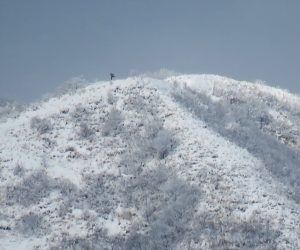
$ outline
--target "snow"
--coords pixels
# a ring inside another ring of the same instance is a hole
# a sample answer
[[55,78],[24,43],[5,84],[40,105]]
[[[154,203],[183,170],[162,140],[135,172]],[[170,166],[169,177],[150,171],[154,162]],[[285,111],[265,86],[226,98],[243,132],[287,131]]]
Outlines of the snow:
[[[246,212],[241,212],[235,209],[233,212],[236,217],[246,220],[256,212],[259,212],[264,218],[271,217],[275,227],[280,227],[285,237],[298,241],[299,231],[292,231],[288,230],[296,222],[298,229],[300,225],[299,217],[299,213],[293,215],[293,211],[299,211],[299,205],[286,199],[274,191],[282,187],[270,177],[270,173],[263,167],[263,163],[254,157],[246,150],[238,147],[212,131],[203,122],[194,119],[192,115],[188,115],[169,98],[165,95],[164,98],[170,107],[172,107],[173,119],[165,125],[182,130],[177,134],[181,135],[181,145],[177,152],[181,152],[185,164],[177,164],[181,173],[186,179],[193,178],[197,169],[206,168],[208,164],[213,167],[208,173],[202,181],[201,185],[206,187],[207,199],[207,203],[205,209],[215,209],[219,205],[224,206],[225,199],[228,207],[238,199],[248,202]],[[227,194],[225,198],[223,192],[218,195],[215,189],[215,180],[217,175],[222,179],[221,183],[226,189]],[[189,161],[195,163],[192,168],[181,168]],[[208,158],[204,161],[199,163],[199,158],[203,158]],[[210,200],[212,192],[217,196]],[[282,220],[286,220],[286,225],[282,224]],[[285,204],[284,208],[277,204]],[[218,158],[211,158],[214,154]]]
[[[135,178],[132,174],[121,172],[120,163],[124,155],[135,147],[141,147],[131,141],[135,136],[134,132],[128,135],[103,136],[101,129],[111,109],[115,108],[121,112],[125,127],[130,128],[147,121],[147,112],[143,117],[136,109],[149,108],[152,104],[156,105],[155,116],[163,122],[165,130],[172,131],[178,144],[166,158],[143,159],[146,170],[156,169],[161,163],[187,185],[194,185],[199,188],[201,195],[197,203],[195,218],[201,217],[203,213],[217,220],[241,223],[248,223],[253,220],[268,221],[272,229],[281,233],[276,240],[278,249],[300,249],[300,210],[298,201],[287,194],[295,192],[288,182],[281,181],[265,166],[265,162],[250,151],[223,136],[173,98],[174,91],[182,91],[186,87],[210,97],[216,103],[226,97],[230,98],[240,92],[246,100],[259,96],[272,102],[268,107],[269,115],[277,122],[296,131],[293,144],[287,144],[288,149],[298,153],[300,142],[300,129],[297,123],[300,119],[297,115],[300,111],[300,97],[282,90],[257,83],[241,82],[221,76],[209,75],[180,75],[161,80],[144,77],[138,77],[110,82],[96,82],[71,94],[62,95],[34,105],[21,113],[18,118],[8,118],[6,122],[0,124],[0,202],[0,227],[10,226],[11,230],[0,230],[0,248],[7,249],[47,249],[60,243],[64,235],[73,238],[87,239],[99,229],[104,230],[108,237],[129,237],[128,234],[148,223],[142,211],[122,205],[122,194],[114,192],[107,188],[98,192],[93,185],[100,185],[100,179],[94,183],[92,178],[103,175],[110,188],[115,186],[114,181],[120,179],[120,183],[127,182]],[[55,186],[48,196],[44,197],[36,203],[25,206],[6,197],[7,187],[22,185],[24,179],[37,171],[45,171],[47,177],[55,184],[58,179],[70,184],[71,191],[60,190]],[[20,218],[33,211],[42,218],[44,223],[39,230],[28,236],[18,229]],[[29,126],[33,117],[50,120],[53,129],[45,134],[40,134]],[[106,195],[118,205],[104,211],[99,212],[96,207],[86,203],[85,199],[92,203],[100,196]],[[84,139],[78,134],[80,123],[86,123],[93,131],[93,136]],[[265,131],[278,140],[278,127],[270,127]],[[203,249],[210,249],[211,244],[208,238],[203,238],[202,245]],[[112,92],[116,99],[112,105],[108,103],[107,92]],[[136,107],[139,97],[129,99],[135,92],[142,96],[143,103]],[[25,171],[17,175],[15,170],[18,165]],[[74,206],[67,198],[74,199],[79,205]],[[235,123],[228,123],[228,129],[234,129]],[[271,97],[276,99],[277,107],[273,103]],[[185,244],[183,239],[177,247]],[[144,234],[147,229],[139,229]],[[130,109],[131,102],[135,108]],[[291,134],[289,129],[285,133]],[[300,166],[293,166],[296,170]]]

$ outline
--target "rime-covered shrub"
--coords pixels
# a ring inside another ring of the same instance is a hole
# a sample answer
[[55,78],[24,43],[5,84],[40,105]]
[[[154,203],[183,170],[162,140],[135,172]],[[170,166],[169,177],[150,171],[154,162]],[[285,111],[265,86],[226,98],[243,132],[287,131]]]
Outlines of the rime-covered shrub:
[[149,104],[144,96],[141,96],[138,92],[137,94],[130,96],[127,101],[128,109],[131,110],[135,110],[137,113],[141,114],[145,113],[143,114],[151,113],[153,108],[151,104],[150,106]]
[[163,159],[164,158],[169,154],[173,147],[175,143],[174,136],[167,130],[159,130],[157,134],[152,140],[150,144],[150,149],[153,150],[156,155],[157,155],[159,159]]
[[59,213],[63,215],[64,214],[68,213],[70,208],[74,207],[80,209],[89,209],[95,211],[103,217],[107,217],[118,205],[118,201],[111,198],[115,193],[118,186],[117,177],[113,175],[107,174],[101,174],[97,175],[88,175],[84,176],[83,180],[85,181],[86,186],[78,191],[72,184],[67,185],[65,183],[64,186],[59,189],[62,196],[66,198],[60,209]]
[[111,88],[109,91],[108,89],[107,96],[107,102],[111,105],[112,105],[116,102],[117,98],[113,95]]
[[[126,174],[130,174],[137,175],[142,171],[143,167],[147,161],[153,159],[157,159],[161,160],[165,158],[172,151],[173,151],[177,143],[177,140],[172,132],[164,128],[163,120],[162,120],[157,117],[150,114],[141,116],[141,120],[137,127],[132,134],[128,133],[122,133],[125,135],[123,139],[127,142],[128,147],[122,156],[120,162],[120,171]],[[126,134],[131,134],[127,137]]]
[[152,118],[145,118],[144,121],[145,125],[143,130],[142,131],[142,136],[148,140],[148,139],[152,139],[156,137],[160,130],[161,131],[163,128],[163,121],[155,117],[150,117]]
[[150,171],[144,170],[134,178],[127,181],[124,187],[123,194],[125,205],[129,207],[135,207],[138,212],[143,216],[144,224],[136,225],[137,230],[132,230],[123,244],[124,249],[174,249],[177,243],[184,239],[192,229],[191,224],[195,212],[194,207],[201,197],[200,191],[197,187],[190,185],[179,179],[168,169],[163,166],[160,166]]
[[272,229],[268,221],[260,220],[250,217],[249,221],[236,221],[232,218],[229,220],[222,220],[222,222],[219,218],[203,213],[199,218],[199,223],[195,226],[194,230],[191,235],[191,239],[205,239],[208,245],[209,249],[268,249],[270,250],[277,249],[277,239],[280,235],[279,231]]
[[176,144],[176,139],[172,133],[168,130],[164,128],[162,123],[159,121],[147,123],[142,132],[140,137],[136,138],[136,143],[138,151],[136,154],[141,158],[157,157],[158,159],[162,159],[166,157],[174,148]]
[[36,116],[32,118],[31,117],[30,123],[30,127],[35,130],[40,134],[44,134],[52,130],[52,126],[50,120],[46,119],[42,119]]
[[24,178],[20,183],[15,186],[8,186],[6,192],[6,199],[8,203],[16,203],[20,204],[24,206],[29,206],[32,204],[37,204],[43,198],[49,195],[51,191],[52,185],[51,181],[48,177],[44,171],[37,171],[29,176]]
[[42,232],[43,228],[43,219],[40,215],[30,212],[31,213],[27,214],[20,218],[20,219],[17,225],[17,230],[21,233],[28,236],[32,236],[32,235],[36,236],[40,234]]
[[123,125],[123,118],[121,114],[121,112],[114,108],[112,108],[109,113],[107,118],[103,126],[102,131],[102,135],[105,136],[115,136],[121,132]]
[[[126,183],[123,196],[126,200],[125,204],[129,207],[135,207],[141,214],[145,220],[146,224],[135,225],[122,244],[123,249],[176,249],[179,243],[183,245],[181,249],[199,249],[204,239],[209,249],[277,249],[276,241],[280,234],[271,228],[267,222],[250,219],[245,222],[230,220],[219,220],[212,215],[206,214],[195,214],[195,207],[201,198],[201,194],[198,188],[179,179],[168,170],[162,167],[150,171],[143,172],[135,178],[130,180]],[[193,244],[194,248],[190,248]]]
[[51,250],[63,250],[67,249],[82,250],[92,250],[97,249],[101,250],[104,248],[95,248],[98,247],[94,245],[91,240],[87,239],[79,238],[74,238],[68,239],[64,238],[60,243],[59,245],[51,248]]
[[266,126],[270,124],[272,121],[271,117],[265,112],[264,112],[260,114],[258,118],[259,123],[260,125],[260,129],[261,129]]
[[15,176],[19,176],[19,177],[23,176],[25,171],[23,167],[19,164],[17,164],[13,171],[13,173]]
[[94,133],[94,132],[91,128],[90,129],[86,123],[81,123],[79,127],[78,134],[79,137],[85,139],[91,138],[91,137]]
[[119,248],[117,248],[117,241],[116,239],[114,243],[112,239],[111,241],[106,235],[106,232],[103,232],[103,230],[98,230],[98,231],[91,235],[90,234],[85,237],[79,237],[69,236],[68,234],[63,236],[62,240],[57,244],[49,248],[52,250],[96,250],[111,249],[111,246],[112,248],[118,250],[122,250]]
[[11,205],[15,203],[22,205],[27,207],[33,204],[37,204],[44,198],[48,196],[54,190],[60,191],[61,195],[66,198],[70,198],[76,194],[77,190],[74,184],[67,180],[61,179],[52,179],[48,177],[45,171],[37,171],[24,178],[21,182],[14,186],[7,186],[6,191],[6,200],[7,204]]
[[145,249],[145,240],[147,239],[143,239],[143,238],[138,232],[134,231],[135,232],[132,232],[126,240],[124,245],[124,249],[129,249],[136,250]]
[[54,183],[52,185],[53,189],[57,190],[63,198],[68,199],[76,199],[74,198],[78,195],[78,191],[77,186],[67,179],[56,179],[51,181]]
[[78,123],[82,123],[86,122],[88,117],[90,114],[88,110],[84,107],[81,105],[77,105],[73,111],[69,113],[71,114],[70,115],[74,123],[75,121],[76,125]]

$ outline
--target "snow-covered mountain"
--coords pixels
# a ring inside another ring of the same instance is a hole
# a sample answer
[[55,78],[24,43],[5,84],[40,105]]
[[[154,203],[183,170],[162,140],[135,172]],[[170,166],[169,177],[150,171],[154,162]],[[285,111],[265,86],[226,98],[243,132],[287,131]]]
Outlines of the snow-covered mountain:
[[0,249],[197,249],[300,249],[300,97],[283,90],[270,87],[260,83],[239,82],[228,78],[210,75],[181,75],[160,80],[144,77],[137,77],[109,82],[98,82],[66,93],[31,106],[16,117],[9,118],[0,125]]

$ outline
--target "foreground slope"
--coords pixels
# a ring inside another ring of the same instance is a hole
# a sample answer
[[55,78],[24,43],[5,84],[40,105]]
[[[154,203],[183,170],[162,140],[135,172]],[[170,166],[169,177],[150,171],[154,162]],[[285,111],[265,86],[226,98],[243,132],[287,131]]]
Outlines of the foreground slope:
[[34,105],[18,117],[0,125],[0,192],[0,248],[7,249],[277,249],[300,249],[300,225],[300,156],[300,97],[263,85],[236,81],[223,77],[207,75],[183,75],[161,80],[146,78],[133,78],[112,83],[101,82],[79,89],[75,92],[52,98],[47,101]]

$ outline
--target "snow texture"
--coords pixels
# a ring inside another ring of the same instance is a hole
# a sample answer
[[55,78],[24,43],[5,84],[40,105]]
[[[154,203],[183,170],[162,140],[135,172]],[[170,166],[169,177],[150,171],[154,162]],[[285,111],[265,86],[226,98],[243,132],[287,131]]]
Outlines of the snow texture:
[[10,250],[17,249],[178,249],[300,249],[300,98],[284,90],[273,88],[261,83],[241,82],[224,77],[211,75],[169,75],[164,80],[142,76],[108,82],[99,82],[87,85],[73,83],[65,86],[57,94],[17,112],[12,108],[5,108],[5,117],[0,124],[0,249]]

